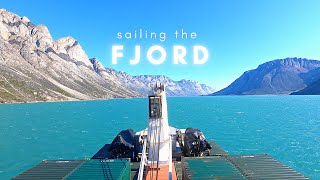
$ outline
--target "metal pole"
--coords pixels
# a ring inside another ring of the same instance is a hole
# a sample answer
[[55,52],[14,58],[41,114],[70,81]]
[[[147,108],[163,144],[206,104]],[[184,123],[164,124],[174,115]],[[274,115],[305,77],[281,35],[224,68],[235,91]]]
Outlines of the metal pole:
[[172,145],[171,134],[169,137],[169,169],[168,176],[168,180],[172,180]]
[[136,179],[141,180],[143,179],[144,168],[146,159],[146,150],[147,138],[145,135],[144,140],[142,155],[140,164],[139,171],[138,178]]

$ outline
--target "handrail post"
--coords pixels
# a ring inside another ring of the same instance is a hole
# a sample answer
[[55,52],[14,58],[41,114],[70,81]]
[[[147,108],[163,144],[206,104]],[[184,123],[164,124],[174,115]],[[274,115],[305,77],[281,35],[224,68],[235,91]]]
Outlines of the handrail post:
[[143,179],[144,168],[146,160],[146,148],[147,140],[147,136],[144,137],[144,142],[143,147],[141,159],[139,170],[138,178],[136,179],[141,180]]
[[168,180],[172,180],[172,143],[171,134],[169,137],[169,169],[168,176]]

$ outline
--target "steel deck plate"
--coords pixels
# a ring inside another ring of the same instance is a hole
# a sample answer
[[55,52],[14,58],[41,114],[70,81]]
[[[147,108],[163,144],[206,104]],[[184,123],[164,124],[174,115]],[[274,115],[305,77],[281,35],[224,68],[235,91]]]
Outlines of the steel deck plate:
[[210,155],[214,156],[215,155],[226,155],[227,153],[216,143],[212,141],[209,142],[209,143],[212,147],[210,151]]
[[308,179],[308,178],[299,173],[287,166],[267,155],[255,155],[251,156],[228,156],[226,157],[244,176],[249,179],[291,179],[295,180],[299,179],[304,180]]
[[90,160],[83,163],[78,167],[64,179],[69,180],[75,180],[84,179],[82,180],[91,179],[100,180],[113,179],[130,179],[130,159],[107,159],[103,160]]
[[12,179],[17,180],[30,180],[30,179],[34,180],[39,179],[43,180],[44,179],[49,180],[58,179],[62,179],[75,169],[84,162],[86,161],[84,160],[45,160],[28,170],[17,176]]
[[245,179],[242,175],[225,157],[221,156],[213,156],[209,157],[199,157],[183,158],[182,165],[182,169],[183,179],[223,179],[238,180]]

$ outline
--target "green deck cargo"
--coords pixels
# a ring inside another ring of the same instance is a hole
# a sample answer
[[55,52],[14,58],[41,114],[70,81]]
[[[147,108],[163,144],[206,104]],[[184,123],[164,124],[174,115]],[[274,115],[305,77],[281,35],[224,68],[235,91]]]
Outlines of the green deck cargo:
[[120,180],[126,180],[130,179],[131,172],[130,163],[130,159],[104,159],[100,160],[94,159],[89,160],[65,160],[61,161],[57,160],[47,160],[43,161],[34,167],[13,178],[15,180],[21,180],[52,179],[66,179],[68,180],[83,179],[107,180],[105,179]]
[[257,155],[243,156],[239,155],[235,156],[227,156],[226,158],[248,179],[267,179],[288,180],[286,179],[295,180],[306,180],[310,178],[308,178],[289,167],[280,162],[265,154],[260,154],[262,155]]
[[130,179],[130,160],[128,159],[109,159],[111,160],[105,159],[107,160],[91,160],[87,161],[82,164],[68,176],[65,178],[66,180],[91,179],[99,180],[99,179],[103,180],[107,179],[118,180],[126,180]]
[[209,142],[212,147],[210,151],[210,155],[212,156],[219,155],[227,155],[227,154],[216,142],[212,141]]
[[50,180],[62,179],[65,177],[71,172],[84,162],[86,161],[84,160],[43,160],[43,161],[26,171],[11,179],[16,180],[45,180],[43,179]]
[[229,163],[229,161],[225,158],[221,156],[213,156],[209,157],[186,157],[182,159],[182,175],[184,180],[191,179],[225,179],[238,180],[245,179],[237,169]]
[[182,158],[181,171],[182,169],[182,176],[184,180],[191,179],[251,179],[270,179],[285,180],[289,179],[298,180],[305,180],[309,179],[291,168],[285,165],[269,156],[265,154],[261,154],[259,155],[234,156],[230,155],[215,156],[199,157],[188,157]]

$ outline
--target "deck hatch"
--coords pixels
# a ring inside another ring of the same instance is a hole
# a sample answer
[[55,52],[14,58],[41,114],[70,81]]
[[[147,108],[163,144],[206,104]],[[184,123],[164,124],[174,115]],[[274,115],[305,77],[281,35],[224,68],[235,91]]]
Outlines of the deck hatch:
[[90,160],[71,160],[69,161],[65,160],[61,161],[53,160],[45,160],[40,163],[32,168],[13,178],[15,180],[51,180],[64,179],[68,180],[79,179],[99,179],[103,180],[110,179],[123,179],[125,180],[130,179],[131,173],[130,163],[130,159],[94,159]]
[[299,173],[287,166],[267,155],[262,154],[264,155],[242,156],[228,156],[227,158],[234,166],[238,168],[238,169],[243,175],[249,179],[299,179],[303,180],[308,178]]
[[210,141],[209,143],[212,147],[210,151],[210,155],[214,156],[217,155],[227,155],[227,154],[218,144],[213,141]]
[[193,157],[183,158],[182,165],[182,173],[183,179],[227,179],[238,180],[245,179],[240,173],[228,160],[221,156],[213,156],[209,157]]
[[86,160],[44,160],[37,165],[33,167],[19,175],[13,178],[15,180],[28,180],[30,179],[35,180],[39,179],[43,180],[44,179],[49,180],[58,179],[62,179],[75,169],[85,161]]
[[68,175],[65,179],[68,180],[73,180],[84,179],[82,180],[90,179],[103,180],[110,179],[114,180],[115,179],[123,179],[125,180],[130,179],[130,175],[131,171],[130,166],[130,160],[128,159],[111,159],[97,160],[93,159],[87,161],[83,163],[74,171]]

